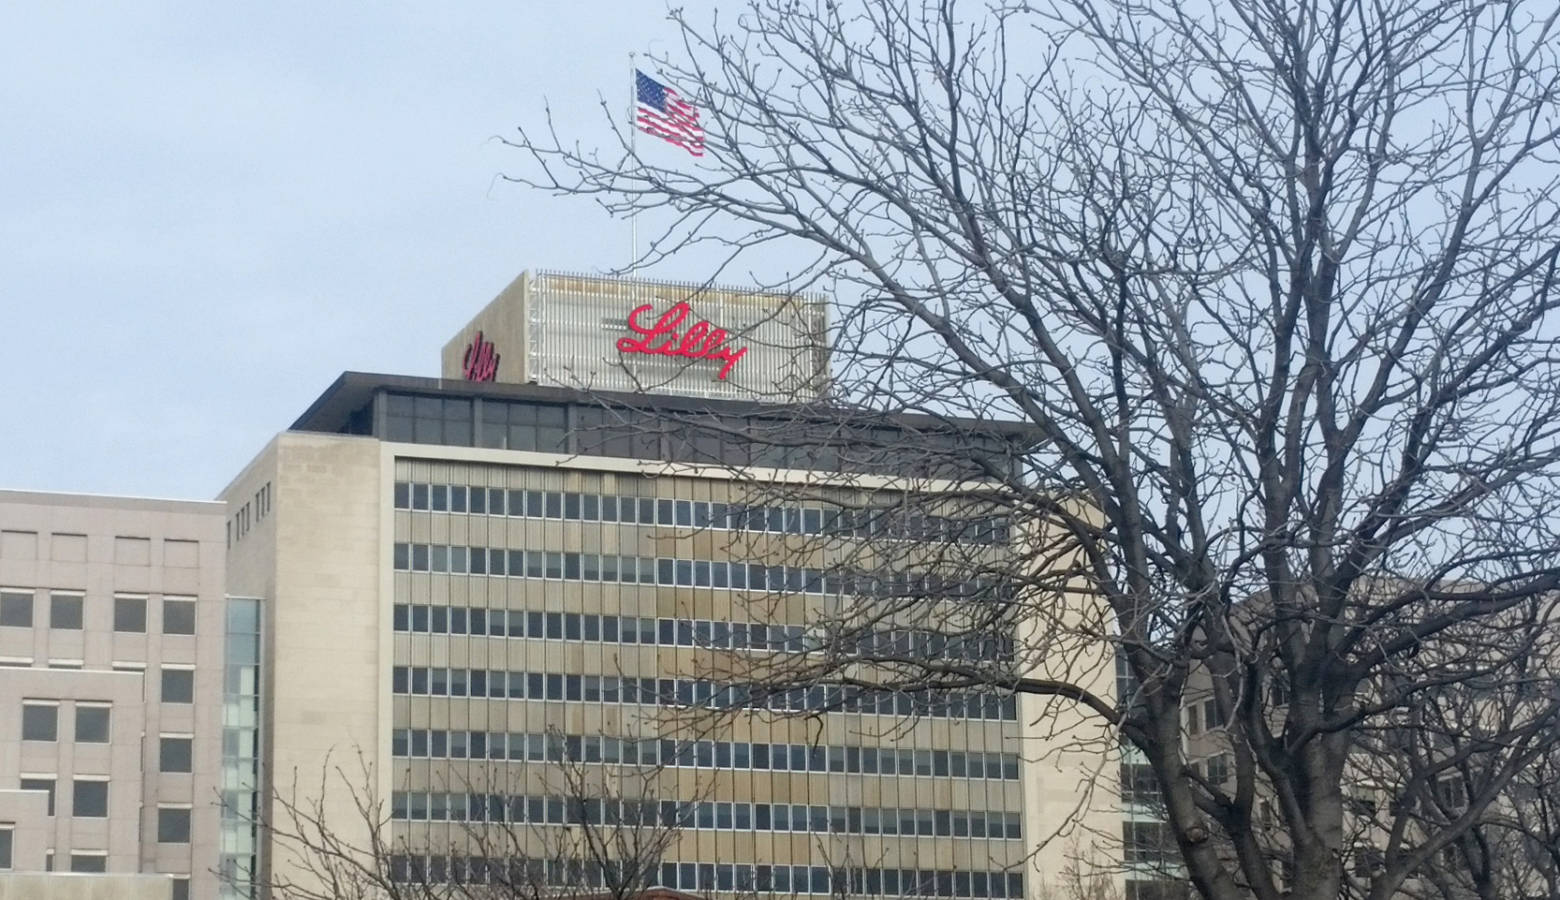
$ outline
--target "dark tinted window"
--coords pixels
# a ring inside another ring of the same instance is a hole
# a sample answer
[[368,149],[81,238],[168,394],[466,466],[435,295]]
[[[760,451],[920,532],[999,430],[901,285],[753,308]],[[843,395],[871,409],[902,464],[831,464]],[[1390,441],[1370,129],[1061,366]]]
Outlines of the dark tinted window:
[[191,810],[187,808],[158,808],[157,830],[159,843],[188,843],[190,838],[190,826]]
[[26,592],[6,591],[0,593],[0,626],[23,627],[31,627],[33,623],[33,594]]
[[101,743],[108,743],[110,735],[110,708],[106,706],[77,705],[75,712],[75,738],[76,742]]
[[58,706],[51,704],[24,704],[22,708],[22,740],[53,741],[57,740],[58,721]]
[[83,599],[80,595],[51,594],[50,615],[50,628],[80,630],[82,627]]
[[159,758],[159,771],[164,772],[187,773],[192,771],[192,739],[187,737],[161,737],[160,741]]
[[146,599],[139,597],[114,597],[114,631],[119,632],[144,633],[146,629]]
[[180,703],[193,703],[193,681],[194,671],[185,669],[162,669],[161,674],[161,702]]
[[163,634],[183,634],[190,635],[195,633],[196,603],[191,600],[181,600],[165,599],[162,604],[163,612]]
[[99,780],[78,780],[73,782],[72,815],[78,817],[106,817],[108,801],[108,782]]

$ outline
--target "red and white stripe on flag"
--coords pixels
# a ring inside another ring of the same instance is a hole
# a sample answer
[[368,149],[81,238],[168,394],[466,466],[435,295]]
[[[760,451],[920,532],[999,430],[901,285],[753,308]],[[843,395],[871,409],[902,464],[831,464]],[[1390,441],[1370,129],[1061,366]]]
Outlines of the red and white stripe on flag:
[[681,148],[696,157],[703,156],[705,147],[705,132],[699,121],[700,115],[696,106],[682,99],[676,90],[636,70],[636,128]]

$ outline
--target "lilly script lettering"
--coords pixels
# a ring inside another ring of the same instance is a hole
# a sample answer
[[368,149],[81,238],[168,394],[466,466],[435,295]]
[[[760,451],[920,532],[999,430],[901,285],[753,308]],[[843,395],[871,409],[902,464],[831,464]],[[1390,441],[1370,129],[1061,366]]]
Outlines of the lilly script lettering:
[[485,340],[483,334],[480,330],[466,349],[463,358],[463,374],[467,381],[495,381],[500,357],[491,341]]
[[649,327],[641,323],[641,317],[650,314],[654,307],[645,303],[631,311],[627,320],[628,327],[642,337],[621,337],[616,343],[617,349],[624,353],[671,356],[725,362],[716,376],[717,380],[725,380],[738,361],[746,354],[748,348],[734,348],[725,343],[731,334],[706,320],[700,320],[682,330],[682,324],[691,314],[691,307],[685,302],[679,302],[664,313]]

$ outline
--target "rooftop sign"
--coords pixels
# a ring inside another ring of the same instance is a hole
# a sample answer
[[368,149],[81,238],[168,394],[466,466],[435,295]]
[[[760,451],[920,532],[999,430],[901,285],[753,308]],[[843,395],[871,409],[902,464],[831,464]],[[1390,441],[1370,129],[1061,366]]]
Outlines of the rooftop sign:
[[[666,282],[546,272],[521,274],[443,348],[443,377],[543,384],[589,390],[654,393],[767,402],[811,402],[821,398],[828,382],[826,313],[823,297]],[[501,353],[506,361],[502,370],[497,365]]]
[[624,337],[617,340],[616,345],[619,352],[682,357],[690,359],[715,360],[725,363],[714,377],[718,380],[725,380],[732,369],[747,352],[747,347],[736,349],[726,345],[728,333],[705,320],[698,321],[679,333],[682,323],[692,312],[687,302],[678,302],[647,327],[640,322],[641,315],[648,321],[654,308],[652,304],[644,304],[631,311],[626,324],[643,338]]
[[500,357],[491,341],[486,341],[480,329],[464,351],[462,363],[464,378],[469,381],[495,381]]

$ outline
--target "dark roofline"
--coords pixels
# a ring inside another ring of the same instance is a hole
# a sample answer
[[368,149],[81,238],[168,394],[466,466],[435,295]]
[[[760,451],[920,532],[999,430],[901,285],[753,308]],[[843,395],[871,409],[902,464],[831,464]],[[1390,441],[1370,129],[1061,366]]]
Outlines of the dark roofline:
[[923,414],[886,414],[869,410],[823,404],[782,404],[657,394],[583,390],[527,383],[475,382],[463,380],[347,371],[342,373],[292,424],[288,430],[338,432],[349,414],[361,408],[381,390],[437,396],[529,401],[590,406],[611,406],[671,413],[711,413],[735,416],[800,417],[828,423],[854,411],[872,423],[921,431],[945,431],[951,427],[1007,436],[1036,435],[1036,429],[1028,423],[951,417],[944,418]]

